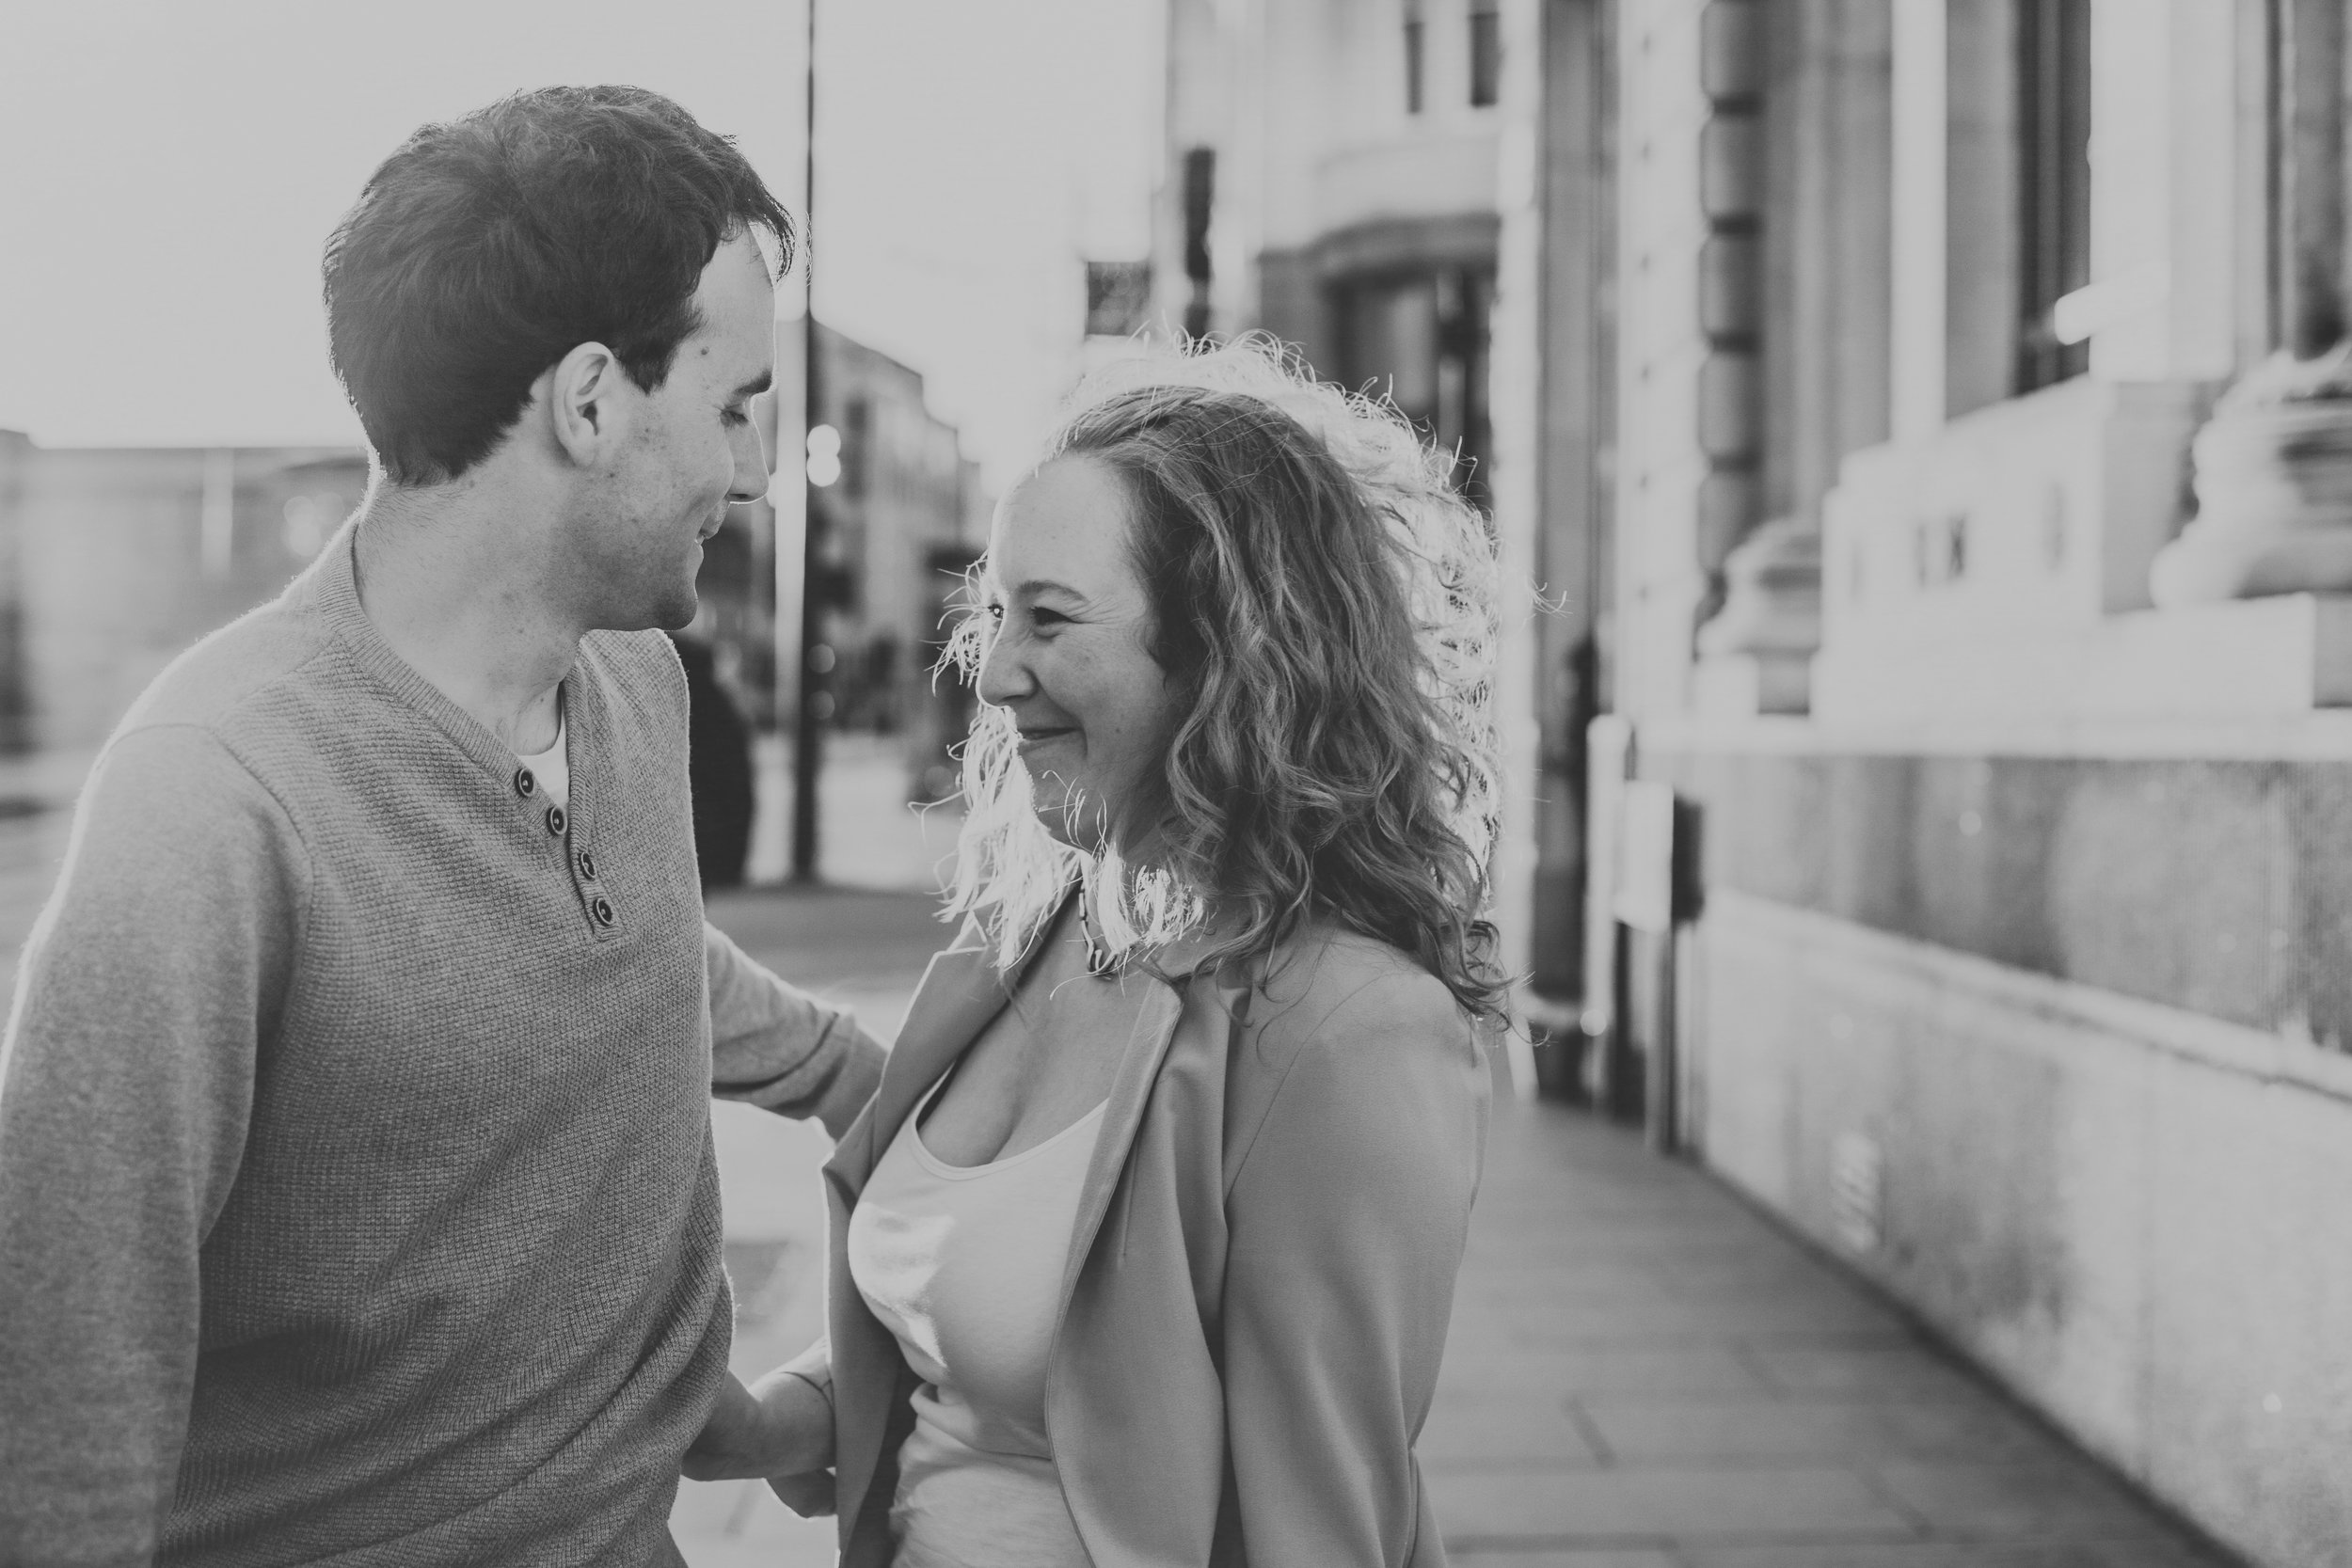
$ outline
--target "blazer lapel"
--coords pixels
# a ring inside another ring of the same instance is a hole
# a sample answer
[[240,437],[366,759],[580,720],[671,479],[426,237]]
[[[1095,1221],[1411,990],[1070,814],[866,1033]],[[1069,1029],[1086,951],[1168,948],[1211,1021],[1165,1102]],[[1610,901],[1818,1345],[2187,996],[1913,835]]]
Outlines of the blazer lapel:
[[1056,1311],[1057,1338],[1085,1260],[1101,1227],[1146,1111],[1159,1070],[1183,1013],[1183,994],[1177,987],[1156,978],[1134,1026],[1105,1103],[1104,1116],[1081,1189],[1078,1209]]
[[1169,1047],[1184,1012],[1187,993],[1204,977],[1194,973],[1211,943],[1210,933],[1195,931],[1155,953],[1147,972],[1152,990],[1133,1029],[1106,1102],[1104,1117],[1082,1187],[1073,1240],[1058,1297],[1055,1321],[1057,1338],[1086,1260],[1107,1212]]
[[982,1031],[1009,1000],[1010,986],[993,968],[985,948],[947,948],[930,958],[902,1026],[885,1060],[880,1083],[864,1114],[826,1164],[826,1171],[849,1180],[850,1196],[854,1196],[925,1090]]

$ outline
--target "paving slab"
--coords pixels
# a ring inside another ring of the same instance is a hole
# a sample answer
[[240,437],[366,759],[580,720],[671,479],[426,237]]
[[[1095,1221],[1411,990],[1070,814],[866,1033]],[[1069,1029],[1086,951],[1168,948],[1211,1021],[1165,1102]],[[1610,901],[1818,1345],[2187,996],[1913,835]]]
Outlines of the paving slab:
[[1682,1559],[1670,1552],[1657,1549],[1622,1549],[1618,1548],[1569,1549],[1521,1551],[1514,1550],[1454,1552],[1449,1555],[1454,1568],[1683,1568]]
[[1581,1537],[1597,1544],[1631,1538],[1675,1541],[1770,1538],[1820,1540],[1900,1538],[1914,1533],[1913,1519],[1852,1467],[1820,1465],[1750,1469],[1620,1466],[1530,1473],[1502,1467],[1429,1472],[1427,1481],[1447,1537],[1492,1550],[1507,1537],[1569,1544]]
[[1832,1459],[1865,1465],[1895,1457],[2044,1461],[2058,1450],[2058,1442],[2040,1427],[2008,1412],[1990,1399],[1979,1404],[1779,1401],[1723,1404],[1616,1400],[1595,1396],[1579,1401],[1576,1414],[1602,1451],[1615,1462],[1629,1464],[1772,1463]]
[[1501,1101],[1423,1457],[1434,1506],[1455,1560],[1484,1567],[1692,1568],[2228,1568],[2229,1562],[1929,1338],[1899,1309],[1692,1166],[1656,1158],[1632,1132],[1559,1107]]
[[1674,1558],[1679,1568],[2221,1568],[2221,1560],[2192,1547],[2162,1543],[2030,1544],[1991,1544],[1924,1541],[1854,1545],[1815,1544],[1683,1548]]

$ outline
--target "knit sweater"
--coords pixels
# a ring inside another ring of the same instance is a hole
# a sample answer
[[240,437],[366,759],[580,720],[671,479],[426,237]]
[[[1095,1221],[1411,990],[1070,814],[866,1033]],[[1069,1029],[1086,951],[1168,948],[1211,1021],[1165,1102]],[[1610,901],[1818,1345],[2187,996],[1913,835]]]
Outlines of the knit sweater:
[[876,1081],[878,1051],[850,1022],[760,970],[702,919],[689,808],[684,678],[660,633],[588,635],[564,689],[572,771],[568,810],[554,810],[496,738],[391,652],[359,606],[348,528],[283,597],[201,642],[161,675],[118,729],[85,789],[59,883],[27,947],[0,1057],[0,1562],[391,1565],[675,1563],[666,1524],[681,1455],[705,1420],[725,1369],[732,1323],[708,1109],[715,1068],[723,1091],[842,1129]]

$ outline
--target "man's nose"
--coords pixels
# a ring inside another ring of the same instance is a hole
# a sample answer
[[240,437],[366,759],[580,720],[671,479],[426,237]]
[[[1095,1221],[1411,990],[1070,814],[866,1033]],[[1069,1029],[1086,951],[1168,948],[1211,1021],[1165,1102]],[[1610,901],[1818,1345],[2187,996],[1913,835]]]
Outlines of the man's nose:
[[732,504],[744,504],[761,499],[767,495],[773,470],[756,420],[736,428],[730,440],[730,451],[734,466],[728,499]]

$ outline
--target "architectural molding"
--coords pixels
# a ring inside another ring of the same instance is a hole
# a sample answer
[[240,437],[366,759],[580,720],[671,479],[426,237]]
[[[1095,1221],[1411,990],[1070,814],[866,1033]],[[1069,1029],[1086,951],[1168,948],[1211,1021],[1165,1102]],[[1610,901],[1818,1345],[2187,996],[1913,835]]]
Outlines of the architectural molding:
[[1317,277],[1327,283],[1451,266],[1493,266],[1497,261],[1502,221],[1492,208],[1421,217],[1386,217],[1360,222],[1324,235],[1304,250]]
[[1836,971],[1841,985],[1893,993],[1889,999],[1905,1006],[1920,988],[1943,992],[1952,1005],[1982,1010],[1994,1025],[2029,1019],[2067,1031],[2090,1031],[2135,1041],[2168,1055],[2260,1084],[2297,1088],[2352,1104],[2352,1057],[2286,1035],[2253,1029],[2187,1010],[2034,972],[1728,889],[1708,890],[1706,920],[1709,928],[1769,942],[1777,948],[1803,954],[1806,964]]

